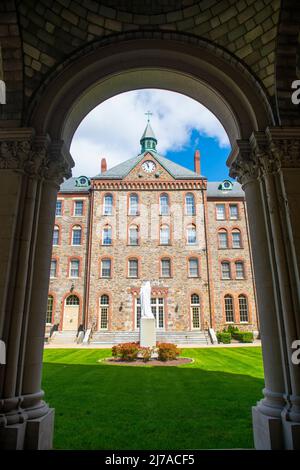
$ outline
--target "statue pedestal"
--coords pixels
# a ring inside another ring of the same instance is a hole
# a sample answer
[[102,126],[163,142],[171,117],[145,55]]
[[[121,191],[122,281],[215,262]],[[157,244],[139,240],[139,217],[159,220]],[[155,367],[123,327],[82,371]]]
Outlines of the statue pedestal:
[[142,317],[140,321],[140,346],[143,347],[151,347],[156,346],[156,335],[155,318],[152,318]]

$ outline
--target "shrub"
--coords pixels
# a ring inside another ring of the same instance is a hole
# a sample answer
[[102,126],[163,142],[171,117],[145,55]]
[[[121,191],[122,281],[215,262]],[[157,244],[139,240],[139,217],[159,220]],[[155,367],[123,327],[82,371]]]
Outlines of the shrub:
[[181,353],[180,349],[177,348],[177,345],[170,343],[158,343],[157,347],[158,349],[158,359],[161,361],[176,360],[180,353]]
[[237,340],[242,343],[252,343],[254,339],[254,337],[253,332],[245,331],[239,331],[235,333],[233,337]]
[[140,347],[139,350],[139,354],[141,355],[143,362],[148,362],[151,358],[152,352],[152,348],[148,347]]
[[231,343],[231,334],[230,332],[226,332],[222,331],[224,332],[217,332],[217,338],[219,343],[227,344]]
[[137,357],[139,350],[139,344],[137,343],[132,342],[130,343],[122,343],[112,347],[112,353],[113,357],[118,357],[122,360],[125,361],[134,361]]
[[234,336],[234,334],[239,331],[238,327],[234,327],[233,325],[228,325],[227,329],[225,328],[224,327],[223,332],[228,332],[230,333],[233,338]]

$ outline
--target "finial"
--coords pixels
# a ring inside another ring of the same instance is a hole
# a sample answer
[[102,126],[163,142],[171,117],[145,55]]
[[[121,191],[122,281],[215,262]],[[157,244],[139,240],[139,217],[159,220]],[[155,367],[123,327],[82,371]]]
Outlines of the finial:
[[150,119],[150,115],[151,117],[153,113],[149,111],[148,111],[144,114],[147,115],[147,120],[149,123]]

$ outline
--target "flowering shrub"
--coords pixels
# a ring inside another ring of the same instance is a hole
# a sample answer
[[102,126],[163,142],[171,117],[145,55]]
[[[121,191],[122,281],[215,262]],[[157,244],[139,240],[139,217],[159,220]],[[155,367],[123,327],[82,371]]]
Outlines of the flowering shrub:
[[126,361],[134,361],[137,357],[140,348],[139,347],[139,343],[132,342],[130,343],[124,343],[116,345],[112,347],[112,356],[115,357],[119,357],[121,360]]
[[170,343],[159,343],[157,344],[158,352],[158,359],[162,361],[175,360],[179,355],[181,351],[177,347],[177,345]]
[[139,355],[141,355],[143,362],[148,362],[151,358],[152,352],[152,348],[148,347],[140,347],[139,350]]

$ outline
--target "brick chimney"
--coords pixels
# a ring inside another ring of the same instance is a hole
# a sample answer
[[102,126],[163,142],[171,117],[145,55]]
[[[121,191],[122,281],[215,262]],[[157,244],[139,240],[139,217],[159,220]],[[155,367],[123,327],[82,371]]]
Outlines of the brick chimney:
[[201,174],[200,167],[200,151],[198,150],[196,150],[194,156],[194,170],[196,173],[200,175]]
[[102,158],[101,161],[101,173],[103,173],[107,171],[107,165],[106,158]]

